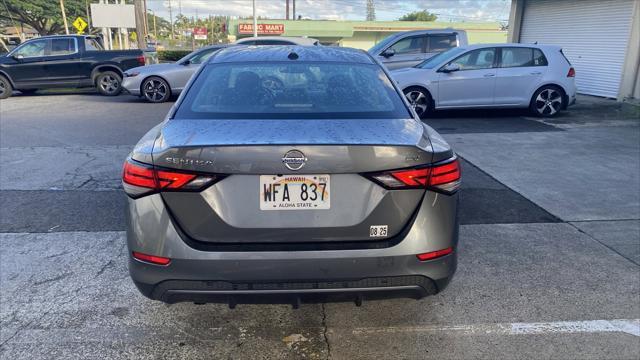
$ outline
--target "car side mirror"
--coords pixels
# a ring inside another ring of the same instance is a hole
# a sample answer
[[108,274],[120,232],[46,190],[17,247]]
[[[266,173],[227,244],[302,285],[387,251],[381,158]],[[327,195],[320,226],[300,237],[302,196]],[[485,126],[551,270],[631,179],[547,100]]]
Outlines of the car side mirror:
[[449,73],[453,72],[458,71],[461,69],[459,65],[457,64],[448,64],[441,68],[440,72]]
[[387,58],[391,57],[395,55],[395,50],[390,48],[391,49],[387,49],[381,53],[381,57],[382,56],[386,58]]
[[186,66],[187,66],[191,64],[191,61],[187,59],[188,60],[186,60],[181,63],[181,65]]
[[16,60],[20,61],[24,59],[24,56],[21,54],[17,54],[19,55],[12,55],[12,59],[13,58]]

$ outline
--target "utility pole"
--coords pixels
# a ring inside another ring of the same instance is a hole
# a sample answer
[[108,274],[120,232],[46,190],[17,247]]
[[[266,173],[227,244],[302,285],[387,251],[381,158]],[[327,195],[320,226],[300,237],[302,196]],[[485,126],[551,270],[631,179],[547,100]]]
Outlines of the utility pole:
[[66,35],[69,35],[69,32],[67,20],[64,5],[64,0],[60,0],[60,6],[64,24]]
[[[102,30],[104,46],[106,50],[111,50],[113,49],[112,45],[111,33],[111,29],[103,26]],[[100,3],[108,4],[107,0],[100,0]]]
[[149,32],[149,27],[147,13],[147,0],[143,0],[143,10],[144,14],[143,18],[144,22],[144,27],[145,35],[148,36]]
[[171,32],[170,39],[174,40],[174,26],[172,14],[172,2],[173,1],[169,0],[169,11],[171,27]]
[[142,0],[134,0],[135,19],[136,25],[137,40],[138,48],[142,50],[146,47],[145,43],[144,24],[144,18],[145,14],[143,13],[144,9],[144,4],[143,6]]
[[296,0],[292,0],[292,10],[293,20],[296,20]]
[[152,13],[153,19],[153,26],[154,36],[155,46],[157,50],[158,43],[158,39],[156,23],[156,16],[154,11],[150,9],[148,11]]
[[367,0],[366,9],[366,20],[369,21],[375,21],[376,17],[375,10],[374,0]]
[[286,0],[286,20],[289,20],[289,14],[290,14],[289,10],[289,6],[290,0]]
[[86,16],[88,21],[87,21],[89,25],[88,26],[87,33],[91,33],[92,22],[89,9],[89,1],[87,0],[85,0],[85,10]]
[[253,36],[256,37],[258,36],[257,22],[256,11],[256,0],[253,0]]
[[211,27],[211,44],[214,44],[214,19],[209,13],[209,19]]
[[[123,49],[130,49],[129,36],[129,32],[127,28],[121,28],[118,30],[120,34],[121,32],[122,34],[122,38],[124,39],[124,43],[121,42],[120,46],[122,50]],[[121,5],[124,5],[126,1],[122,0],[120,2]],[[147,32],[145,28],[145,33]],[[123,46],[124,44],[124,48]]]

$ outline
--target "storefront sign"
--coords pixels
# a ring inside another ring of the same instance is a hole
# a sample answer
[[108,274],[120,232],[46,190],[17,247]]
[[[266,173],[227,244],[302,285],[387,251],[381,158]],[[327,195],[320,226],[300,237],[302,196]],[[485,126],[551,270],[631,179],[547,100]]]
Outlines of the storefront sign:
[[[258,34],[280,35],[284,33],[284,24],[265,24],[259,23],[261,24],[257,24],[258,30]],[[238,26],[238,34],[253,34],[253,24],[249,23],[239,23]]]
[[208,30],[206,27],[197,27],[193,29],[193,33],[194,39],[199,40],[207,40],[207,36]]

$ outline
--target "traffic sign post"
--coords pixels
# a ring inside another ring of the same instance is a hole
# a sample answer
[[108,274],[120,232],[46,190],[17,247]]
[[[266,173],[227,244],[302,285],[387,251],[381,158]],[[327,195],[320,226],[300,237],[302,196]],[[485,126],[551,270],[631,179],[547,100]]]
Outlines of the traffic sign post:
[[78,17],[72,24],[76,29],[78,34],[83,34],[88,25],[86,21],[80,17]]

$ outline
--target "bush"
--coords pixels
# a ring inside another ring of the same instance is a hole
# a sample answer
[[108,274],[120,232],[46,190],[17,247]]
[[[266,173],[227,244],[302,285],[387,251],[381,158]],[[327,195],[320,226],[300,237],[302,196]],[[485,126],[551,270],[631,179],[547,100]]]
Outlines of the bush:
[[192,52],[189,50],[161,50],[163,51],[158,51],[158,60],[164,62],[174,62]]

